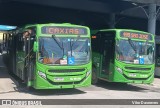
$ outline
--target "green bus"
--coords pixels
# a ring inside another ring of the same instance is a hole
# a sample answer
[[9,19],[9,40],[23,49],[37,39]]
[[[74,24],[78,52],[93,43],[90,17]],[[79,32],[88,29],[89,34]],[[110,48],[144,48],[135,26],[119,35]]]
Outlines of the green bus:
[[8,36],[9,48],[9,55],[10,65],[11,71],[23,81],[27,84],[27,87],[32,87],[36,89],[56,89],[73,88],[89,86],[91,85],[92,60],[91,57],[91,44],[90,29],[85,26],[76,25],[68,23],[57,24],[55,23],[50,23],[48,24],[39,24],[27,25],[14,31],[12,31],[12,35]]
[[152,83],[154,79],[155,59],[155,40],[153,35],[146,32],[136,30],[122,29],[106,29],[102,30],[97,30],[91,31],[92,39],[92,52],[93,50],[92,57],[92,83],[95,84],[97,83],[99,79],[102,80],[112,82],[131,83],[135,83],[139,84],[144,83],[148,84]]

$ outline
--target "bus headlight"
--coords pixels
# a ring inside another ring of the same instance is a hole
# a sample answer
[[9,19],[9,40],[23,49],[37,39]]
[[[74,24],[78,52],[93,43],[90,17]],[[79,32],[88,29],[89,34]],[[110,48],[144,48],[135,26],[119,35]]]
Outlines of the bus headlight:
[[117,67],[116,66],[116,70],[120,73],[123,74],[123,70],[121,68]]
[[86,74],[86,78],[87,77],[90,75],[91,71],[90,69]]
[[38,75],[45,79],[46,79],[46,74],[42,72],[38,71]]

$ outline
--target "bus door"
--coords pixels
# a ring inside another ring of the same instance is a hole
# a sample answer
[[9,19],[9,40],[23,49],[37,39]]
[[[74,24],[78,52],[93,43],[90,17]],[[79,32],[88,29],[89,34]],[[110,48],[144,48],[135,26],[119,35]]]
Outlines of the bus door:
[[102,45],[101,49],[103,57],[102,55],[102,69],[101,74],[105,75],[105,76],[109,77],[109,73],[111,70],[111,66],[112,68],[111,63],[113,66],[114,58],[114,51],[115,47],[114,49],[115,39],[115,35],[111,32],[107,33],[103,33],[101,38],[102,40],[101,39],[102,44],[100,45]]
[[22,34],[23,33],[20,33],[16,35],[16,41],[15,39],[16,43],[16,62],[15,60],[16,64],[16,72],[17,76],[18,76],[22,79],[24,79],[23,74],[24,69],[23,71],[24,67],[24,58],[25,56],[23,48],[24,46],[24,40]]
[[27,78],[24,78],[28,80],[26,81],[30,81],[33,80],[34,76],[34,70],[35,58],[35,54],[33,52],[33,44],[35,40],[35,34],[33,34],[29,32],[27,31],[28,32],[27,35],[28,36],[24,36],[25,40],[24,44],[25,58],[25,77]]

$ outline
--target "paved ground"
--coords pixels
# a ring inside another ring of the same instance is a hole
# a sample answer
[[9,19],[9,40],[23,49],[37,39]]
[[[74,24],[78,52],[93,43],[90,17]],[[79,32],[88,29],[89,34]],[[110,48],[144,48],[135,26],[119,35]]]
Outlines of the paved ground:
[[[93,85],[89,87],[85,88],[74,89],[56,90],[37,90],[31,89],[30,91],[26,90],[25,85],[23,84],[18,84],[17,81],[8,74],[7,70],[2,62],[0,62],[0,95],[0,99],[160,99],[160,78],[155,78],[155,80],[153,84],[149,85],[139,84],[136,85],[126,84],[127,85],[114,83],[101,82],[97,85]],[[108,107],[113,107],[113,106],[99,106],[93,105],[87,106],[83,105],[75,106],[68,105],[64,106],[58,106],[59,107],[64,108],[72,108],[76,107],[81,108],[85,107],[90,108],[96,108],[103,107],[101,108]],[[114,107],[118,108],[119,108],[129,107],[134,108],[139,106],[129,106],[125,105],[117,106],[115,104]],[[152,106],[146,105],[148,106],[140,106],[146,108],[153,108],[154,107]],[[21,108],[27,107],[25,106],[18,106]],[[46,106],[49,108],[54,108],[51,106]],[[0,55],[0,61],[1,61],[2,57]],[[11,106],[16,108],[18,107],[16,106]],[[159,106],[154,106],[155,107],[159,108]],[[44,106],[38,106],[40,108]],[[0,106],[0,107],[4,107],[2,106]]]

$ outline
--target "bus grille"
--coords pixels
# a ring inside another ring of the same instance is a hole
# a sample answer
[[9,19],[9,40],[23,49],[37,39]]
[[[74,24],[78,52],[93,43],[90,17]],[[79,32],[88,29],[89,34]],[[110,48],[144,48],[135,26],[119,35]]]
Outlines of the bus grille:
[[131,78],[127,76],[124,74],[123,75],[124,77],[129,80],[146,80],[150,78],[151,76],[151,75],[146,78]]
[[125,67],[125,69],[132,70],[143,70],[148,71],[152,69],[150,68],[143,68],[131,67]]
[[72,72],[81,72],[86,70],[84,69],[51,69],[53,70],[48,70],[48,72],[59,73]]
[[56,85],[68,85],[73,84],[71,85],[75,84],[79,84],[85,80],[86,78],[85,76],[81,81],[69,82],[54,82],[49,79],[46,80],[51,84]]

